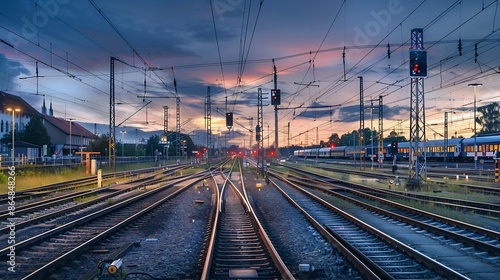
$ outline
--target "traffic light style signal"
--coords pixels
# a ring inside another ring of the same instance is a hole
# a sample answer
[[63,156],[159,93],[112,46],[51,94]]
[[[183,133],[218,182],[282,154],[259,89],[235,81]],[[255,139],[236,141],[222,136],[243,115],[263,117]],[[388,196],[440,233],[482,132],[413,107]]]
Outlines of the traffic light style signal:
[[410,76],[413,77],[426,77],[427,75],[427,51],[423,50],[410,50]]
[[257,142],[260,141],[261,137],[261,129],[259,125],[257,125],[256,128],[256,140]]
[[233,125],[233,114],[232,112],[228,112],[227,114],[226,112],[226,126],[228,127],[232,127]]
[[280,105],[281,103],[280,93],[280,89],[272,89],[271,92],[271,105]]
[[391,154],[397,154],[398,150],[398,143],[397,141],[393,141],[391,144]]

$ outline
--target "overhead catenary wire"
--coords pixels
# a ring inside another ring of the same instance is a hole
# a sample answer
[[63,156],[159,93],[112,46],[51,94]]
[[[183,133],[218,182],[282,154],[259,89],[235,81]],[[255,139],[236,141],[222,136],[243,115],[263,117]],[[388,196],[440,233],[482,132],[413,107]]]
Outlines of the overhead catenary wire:
[[[324,102],[325,98],[325,97],[329,97],[334,94],[334,91],[340,92],[342,91],[342,87],[336,87],[332,89],[332,91],[327,93],[323,96],[313,95],[310,99],[311,102],[316,101],[320,102]],[[402,63],[400,68],[393,68],[398,70],[394,70],[397,71],[403,69],[405,65],[406,64]],[[388,90],[388,92],[392,92],[397,93],[402,91],[400,90]],[[493,63],[485,62],[488,64],[490,64],[489,68],[495,68],[495,67]],[[248,89],[237,90],[238,93],[248,91]],[[323,81],[321,82],[326,82],[326,81],[323,76],[318,79]],[[480,77],[482,75],[480,74],[475,76],[471,76],[472,79],[476,77]],[[484,44],[479,44],[479,48],[484,48]],[[393,44],[393,52],[395,51],[394,46],[398,47],[397,46],[397,44]],[[484,70],[488,67],[484,66],[484,60],[482,66]],[[245,62],[248,63],[253,63],[251,59]],[[490,2],[497,5],[498,7],[498,1],[496,2]],[[471,71],[473,72],[469,72],[469,74],[475,74],[476,72]],[[378,88],[373,88],[374,90],[372,91],[378,91]],[[466,19],[465,19],[460,22],[465,23]],[[256,64],[257,63],[261,63],[256,60],[254,60]],[[463,64],[458,63],[457,62],[458,67]],[[461,81],[466,78],[464,75],[463,79],[458,80]],[[228,65],[224,62],[223,60],[223,65]],[[371,84],[372,88],[376,84]],[[376,65],[373,67],[377,67],[380,65]],[[193,66],[193,68],[199,67],[197,66]],[[220,64],[220,60],[219,63],[215,63],[218,65]],[[451,84],[447,85],[450,86],[454,86]],[[40,39],[42,40],[42,38],[40,35]],[[285,60],[288,58],[282,58]],[[322,94],[325,91],[321,91]],[[180,67],[183,68],[182,64]],[[366,89],[365,87],[365,91],[368,92]],[[322,84],[322,89],[324,88]],[[317,53],[321,53],[322,49],[320,52]],[[286,83],[286,81],[282,82]],[[89,84],[93,86],[95,85]],[[278,61],[279,59],[275,60]],[[404,51],[401,52],[404,53]],[[479,54],[482,55],[482,53]],[[473,43],[472,46],[474,45]],[[349,45],[348,48],[349,50]],[[470,56],[470,51],[469,54]],[[70,62],[71,64],[71,59]],[[238,60],[237,63],[239,62]],[[187,66],[186,69],[188,68]]]

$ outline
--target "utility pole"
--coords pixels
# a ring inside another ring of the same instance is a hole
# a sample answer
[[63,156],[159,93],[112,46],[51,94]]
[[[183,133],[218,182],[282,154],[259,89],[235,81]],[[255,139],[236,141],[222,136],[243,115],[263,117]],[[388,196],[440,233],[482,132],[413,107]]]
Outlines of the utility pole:
[[[277,159],[280,155],[279,151],[278,138],[278,107],[276,107],[280,104],[278,103],[274,105],[275,121],[275,133],[274,131],[275,145],[276,157]],[[276,66],[273,59],[274,79],[274,90],[278,91],[277,86],[277,73]]]
[[212,136],[211,117],[211,99],[210,86],[207,87],[206,106],[206,119],[207,139],[207,163],[211,162],[210,161],[210,150],[212,143]]
[[383,132],[383,97],[379,95],[379,106],[378,125],[379,136],[378,145],[378,149],[379,153],[378,158],[379,164],[379,168],[383,168],[383,160],[384,156],[383,149],[383,139],[384,141]]
[[109,128],[109,135],[108,148],[109,166],[111,170],[116,170],[115,161],[115,153],[116,155],[115,146],[116,135],[115,118],[115,87],[114,70],[114,66],[115,58],[111,56],[110,63],[110,105]]
[[263,132],[263,120],[262,89],[258,87],[258,102],[257,109],[258,107],[257,118],[256,135],[258,160],[257,163],[257,167],[260,168],[259,170],[262,176],[264,173],[264,152],[260,150],[263,148],[263,136],[262,138]]
[[287,129],[287,145],[289,149],[290,147],[290,122],[288,122]]
[[360,158],[360,170],[364,170],[364,158],[362,152],[362,148],[364,145],[364,104],[363,83],[363,77],[359,75],[360,89],[360,116],[359,137],[359,148],[360,154],[359,152]]

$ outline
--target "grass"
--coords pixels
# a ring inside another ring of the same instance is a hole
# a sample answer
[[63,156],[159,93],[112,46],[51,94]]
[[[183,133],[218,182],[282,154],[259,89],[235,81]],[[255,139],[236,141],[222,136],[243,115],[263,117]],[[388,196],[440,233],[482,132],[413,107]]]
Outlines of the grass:
[[[85,174],[85,166],[78,166],[68,167],[62,166],[57,168],[48,169],[30,168],[16,169],[15,182],[15,190],[18,191],[66,181],[89,176]],[[130,164],[116,165],[116,172],[122,171],[153,167],[155,163],[139,163],[135,164]],[[0,193],[7,193],[8,189],[7,180],[7,168],[0,176]],[[107,167],[103,167],[103,174],[112,172]]]
[[[85,176],[85,171],[84,167],[80,167],[76,168],[61,168],[54,172],[43,172],[35,169],[19,170],[16,172],[15,179],[16,184],[14,188],[18,191],[55,183],[61,182],[74,179],[80,178]],[[2,184],[0,188],[0,193],[7,193],[7,184]]]

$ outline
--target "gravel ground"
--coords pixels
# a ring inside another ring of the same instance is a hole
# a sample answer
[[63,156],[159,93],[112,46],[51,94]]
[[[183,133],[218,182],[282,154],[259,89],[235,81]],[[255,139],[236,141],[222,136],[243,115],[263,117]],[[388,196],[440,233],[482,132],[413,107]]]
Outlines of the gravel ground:
[[[139,241],[141,247],[133,247],[122,259],[127,273],[146,273],[157,278],[168,279],[193,279],[195,273],[198,268],[199,251],[203,244],[210,211],[213,192],[212,189],[191,187],[190,189],[181,193],[177,197],[161,206],[152,213],[111,238],[107,242],[94,247],[93,250],[109,250],[113,252],[124,245]],[[82,275],[96,266],[101,260],[106,259],[108,254],[94,254],[88,253],[73,262],[52,277],[56,279],[77,279]],[[126,279],[153,279],[148,276],[142,275],[128,275]]]
[[[299,211],[286,201],[276,188],[270,184],[266,185],[264,182],[260,192],[255,186],[257,182],[254,173],[245,173],[244,176],[247,189],[247,194],[254,210],[284,262],[297,279],[362,279],[361,274],[333,247],[318,233]],[[299,272],[299,264],[309,264],[315,267],[316,272],[302,273]]]

